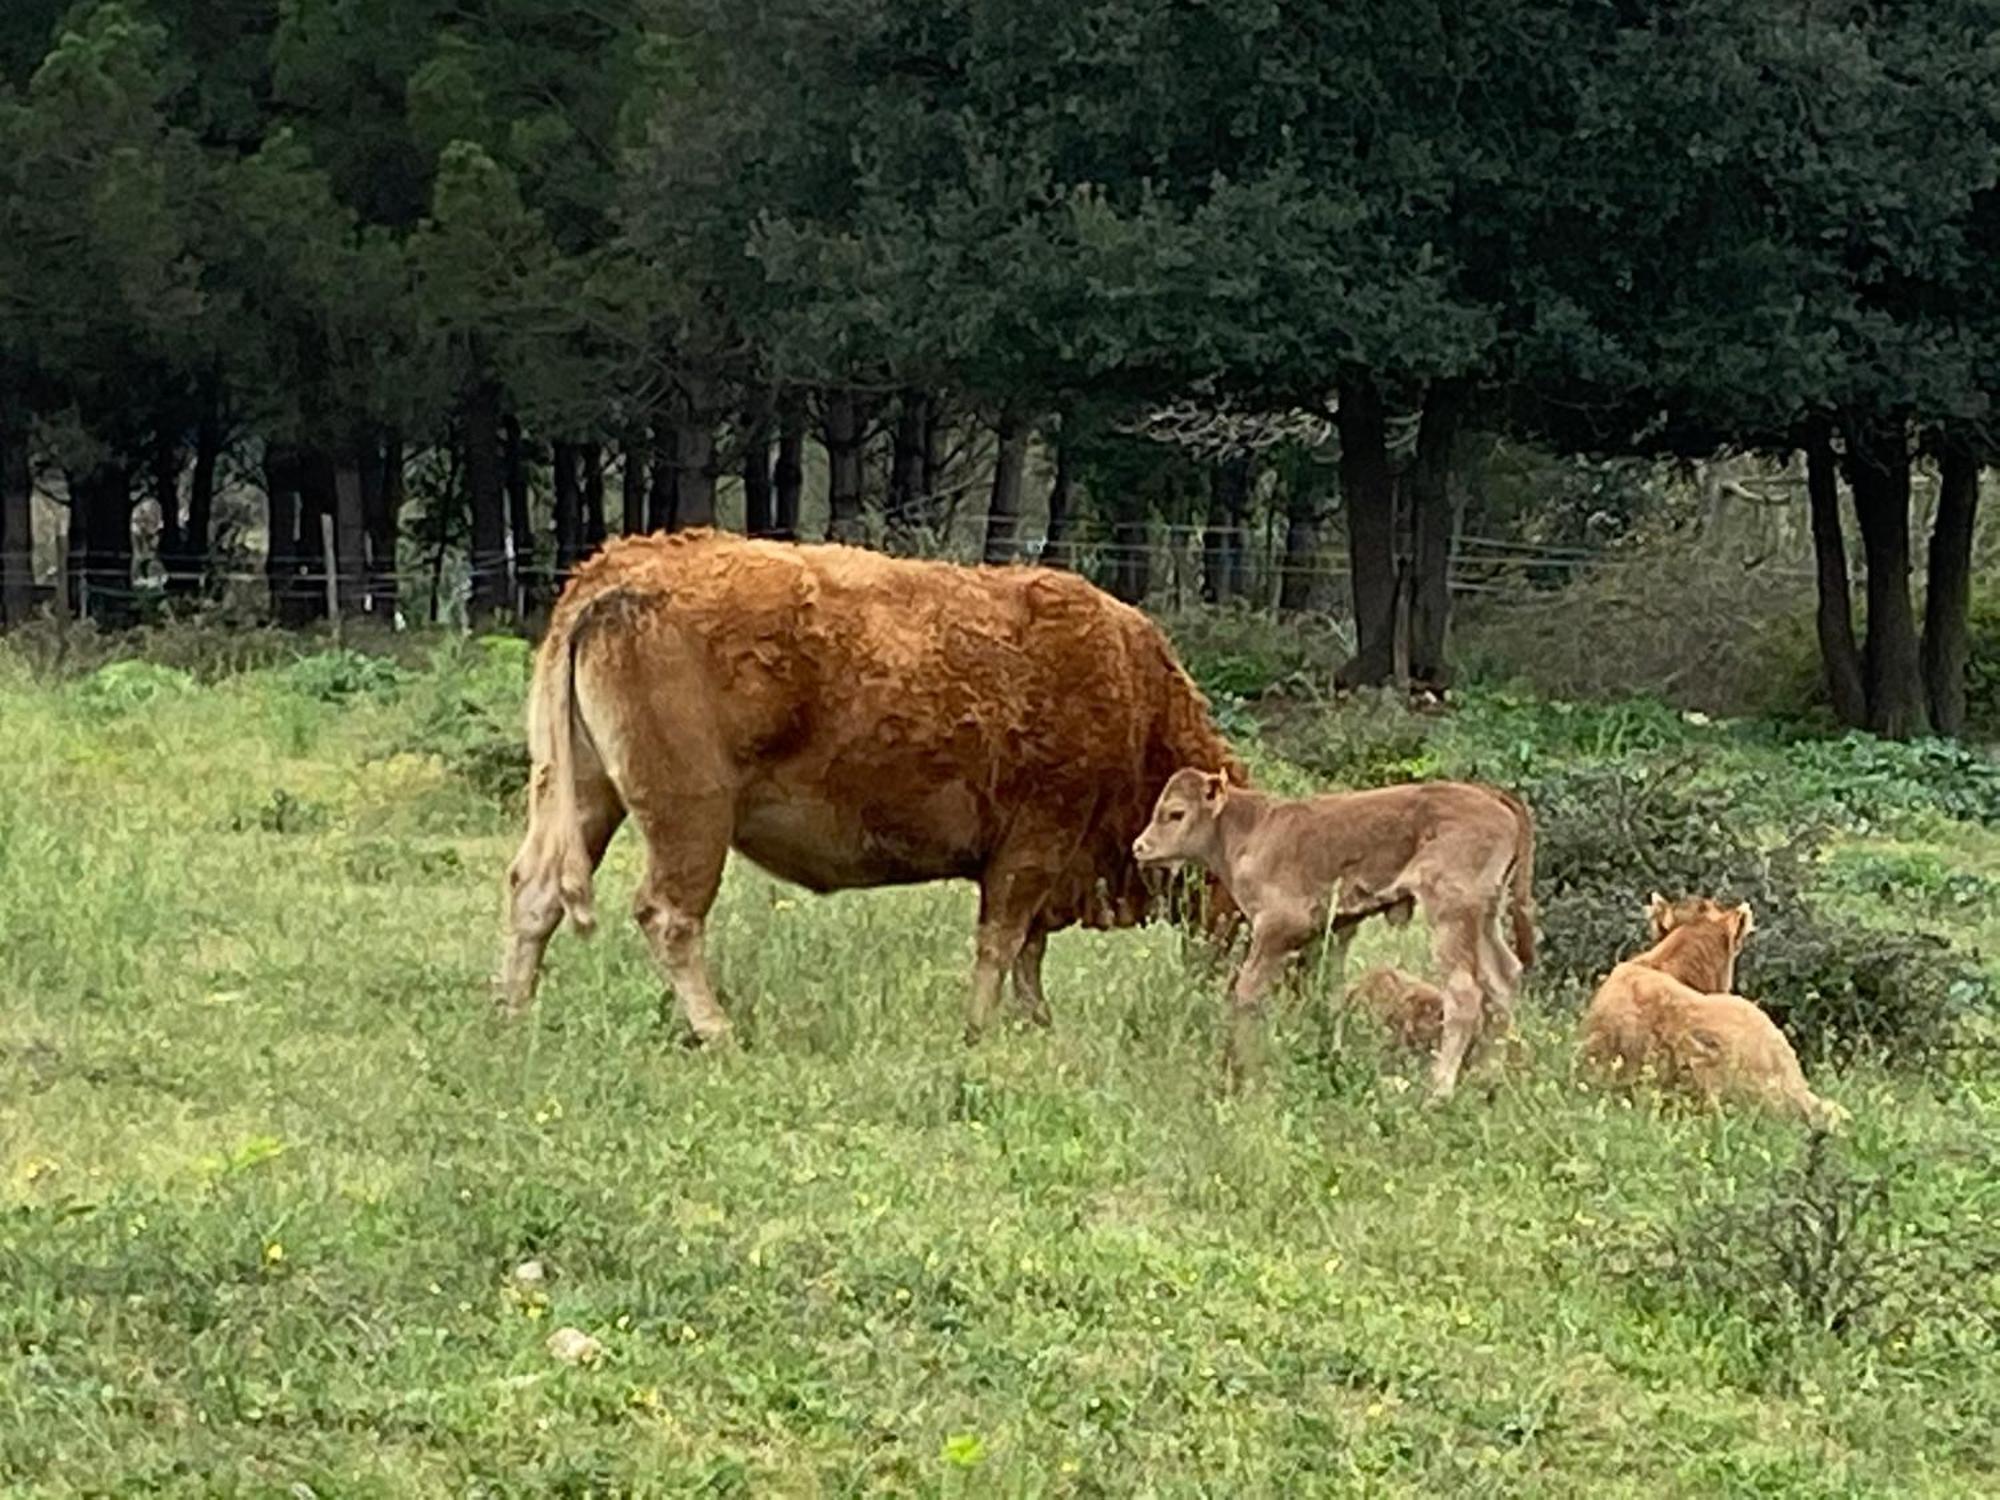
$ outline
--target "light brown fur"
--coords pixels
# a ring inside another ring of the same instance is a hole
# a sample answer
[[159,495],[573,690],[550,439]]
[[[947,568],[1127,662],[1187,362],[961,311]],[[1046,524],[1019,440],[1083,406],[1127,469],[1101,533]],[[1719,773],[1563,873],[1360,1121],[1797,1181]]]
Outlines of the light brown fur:
[[[1445,994],[1436,984],[1398,968],[1380,965],[1366,971],[1347,986],[1343,998],[1344,1004],[1368,1014],[1381,1026],[1394,1044],[1408,1051],[1426,1055],[1434,1054],[1441,1042]],[[1467,1067],[1478,1061],[1496,1039],[1492,1027],[1481,1026],[1464,1058]],[[1523,1050],[1516,1035],[1506,1037],[1508,1056],[1517,1058]]]
[[728,1029],[704,963],[703,927],[731,847],[781,877],[819,891],[964,877],[981,890],[970,1034],[990,1023],[1007,973],[1025,1014],[1046,1023],[1040,968],[1046,934],[1072,924],[1124,926],[1148,915],[1153,893],[1128,850],[1162,781],[1188,760],[1240,780],[1242,774],[1158,628],[1073,574],[1028,567],[976,568],[894,559],[856,548],[779,544],[702,530],[615,541],[579,568],[562,595],[539,653],[527,720],[532,762],[528,832],[509,872],[511,938],[503,975],[503,1006],[514,1013],[531,1003],[545,946],[566,913],[582,931],[593,925],[592,876],[614,831],[629,813],[649,851],[635,913],[696,1034],[708,1040]]
[[[1394,967],[1370,968],[1346,987],[1343,1002],[1374,1017],[1396,1045],[1413,1052],[1433,1054],[1441,1041],[1445,997],[1443,991],[1433,983]],[[1468,1054],[1478,1049],[1476,1042]]]
[[1141,864],[1198,863],[1219,879],[1252,927],[1250,950],[1232,988],[1239,1045],[1271,985],[1294,956],[1324,933],[1337,945],[1336,969],[1356,926],[1371,915],[1402,921],[1420,907],[1430,925],[1444,1000],[1432,1080],[1434,1096],[1451,1094],[1467,1051],[1484,1023],[1507,1029],[1520,974],[1532,955],[1532,908],[1523,909],[1532,878],[1532,822],[1520,801],[1465,782],[1432,782],[1291,800],[1233,787],[1224,779],[1191,766],[1176,772],[1159,795],[1151,822],[1133,846]]
[[1581,1054],[1586,1065],[1602,1076],[1625,1083],[1646,1075],[1713,1105],[1727,1099],[1772,1109],[1823,1128],[1838,1123],[1846,1112],[1809,1090],[1793,1047],[1759,1006],[1733,993],[1736,958],[1755,925],[1749,904],[1727,909],[1704,897],[1671,904],[1655,893],[1646,912],[1654,946],[1615,967],[1598,988],[1583,1019]]

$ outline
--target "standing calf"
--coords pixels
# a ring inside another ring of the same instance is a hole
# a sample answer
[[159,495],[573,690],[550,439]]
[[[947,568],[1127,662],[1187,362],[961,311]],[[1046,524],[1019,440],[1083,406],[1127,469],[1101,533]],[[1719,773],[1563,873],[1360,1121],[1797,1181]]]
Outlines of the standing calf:
[[1132,853],[1142,866],[1197,862],[1218,878],[1251,925],[1251,947],[1232,989],[1238,1044],[1284,964],[1324,933],[1343,951],[1357,925],[1373,914],[1400,921],[1419,907],[1432,929],[1436,966],[1443,979],[1440,1033],[1432,1071],[1433,1096],[1449,1097],[1468,1049],[1484,1023],[1506,1030],[1522,969],[1533,960],[1532,818],[1519,800],[1493,789],[1456,782],[1432,782],[1289,801],[1231,785],[1220,775],[1183,767],[1168,780]]

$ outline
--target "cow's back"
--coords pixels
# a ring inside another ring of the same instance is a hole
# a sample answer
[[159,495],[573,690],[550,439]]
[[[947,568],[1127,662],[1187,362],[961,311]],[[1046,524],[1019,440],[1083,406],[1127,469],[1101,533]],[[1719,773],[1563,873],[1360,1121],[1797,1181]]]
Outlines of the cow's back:
[[[1064,842],[1047,850],[1048,865],[1066,871],[1051,905],[1052,922],[1132,920],[1143,897],[1127,851],[1162,780],[1181,760],[1233,764],[1156,626],[1074,575],[1027,567],[971,568],[898,559],[843,546],[793,546],[700,531],[615,541],[577,571],[554,616],[552,635],[600,633],[641,638],[616,619],[646,617],[690,644],[705,665],[706,692],[669,711],[722,734],[740,777],[738,848],[777,873],[820,889],[974,874],[1026,813],[1065,830]],[[634,690],[644,690],[644,661],[633,664]]]

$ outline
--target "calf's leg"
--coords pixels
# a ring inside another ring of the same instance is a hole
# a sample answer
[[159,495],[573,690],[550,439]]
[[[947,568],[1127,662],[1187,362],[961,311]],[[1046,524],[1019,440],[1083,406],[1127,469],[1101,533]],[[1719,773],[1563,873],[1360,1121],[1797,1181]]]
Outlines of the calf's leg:
[[1232,1085],[1240,1082],[1255,1068],[1261,1049],[1264,998],[1290,961],[1316,935],[1317,925],[1305,914],[1264,911],[1253,919],[1250,949],[1232,987],[1228,1036],[1225,1055],[1225,1073]]
[[1443,977],[1441,988],[1444,999],[1439,1047],[1432,1067],[1432,1097],[1441,1101],[1453,1094],[1465,1055],[1482,1026],[1484,994],[1477,975],[1480,909],[1456,904],[1425,911],[1433,929],[1434,956],[1437,970]]

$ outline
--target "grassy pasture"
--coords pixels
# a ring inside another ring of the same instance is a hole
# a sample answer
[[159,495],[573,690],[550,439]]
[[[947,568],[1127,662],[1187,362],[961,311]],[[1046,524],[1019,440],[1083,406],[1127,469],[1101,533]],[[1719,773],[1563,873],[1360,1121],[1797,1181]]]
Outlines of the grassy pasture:
[[[559,936],[536,1017],[514,1030],[488,1018],[502,870],[517,835],[492,734],[512,734],[522,658],[464,646],[407,672],[307,661],[201,682],[140,664],[57,683],[0,654],[0,1491],[26,1495],[1929,1495],[2000,1494],[2000,1289],[1990,1265],[1907,1298],[1910,1314],[1846,1336],[1690,1284],[1666,1247],[1728,1207],[1763,1201],[1801,1154],[1796,1130],[1743,1115],[1706,1116],[1583,1090],[1568,1069],[1569,1013],[1526,1000],[1527,1065],[1479,1073],[1448,1108],[1422,1107],[1419,1066],[1383,1054],[1363,1024],[1308,1005],[1278,1018],[1264,1086],[1237,1099],[1218,1092],[1218,980],[1189,968],[1171,931],[1058,937],[1048,963],[1057,1029],[960,1045],[972,893],[947,887],[812,899],[736,867],[711,930],[742,1047],[713,1057],[674,1046],[637,930],[616,920],[636,873],[628,834],[601,875],[602,937]],[[1858,1066],[1816,1080],[1856,1114],[1843,1169],[1892,1179],[1883,1256],[2000,1236],[2000,1071],[1975,1057],[1936,1079]],[[1936,894],[2000,869],[1995,836],[1971,823],[1844,845],[1853,902],[1889,922],[1905,897],[1869,872],[1903,869],[1935,923],[1996,935],[1992,907]],[[600,1360],[564,1365],[545,1346],[560,1326],[600,1340]],[[1421,957],[1416,930],[1368,935],[1356,959]],[[1922,1264],[1886,1271],[1889,1298],[1922,1281]]]

